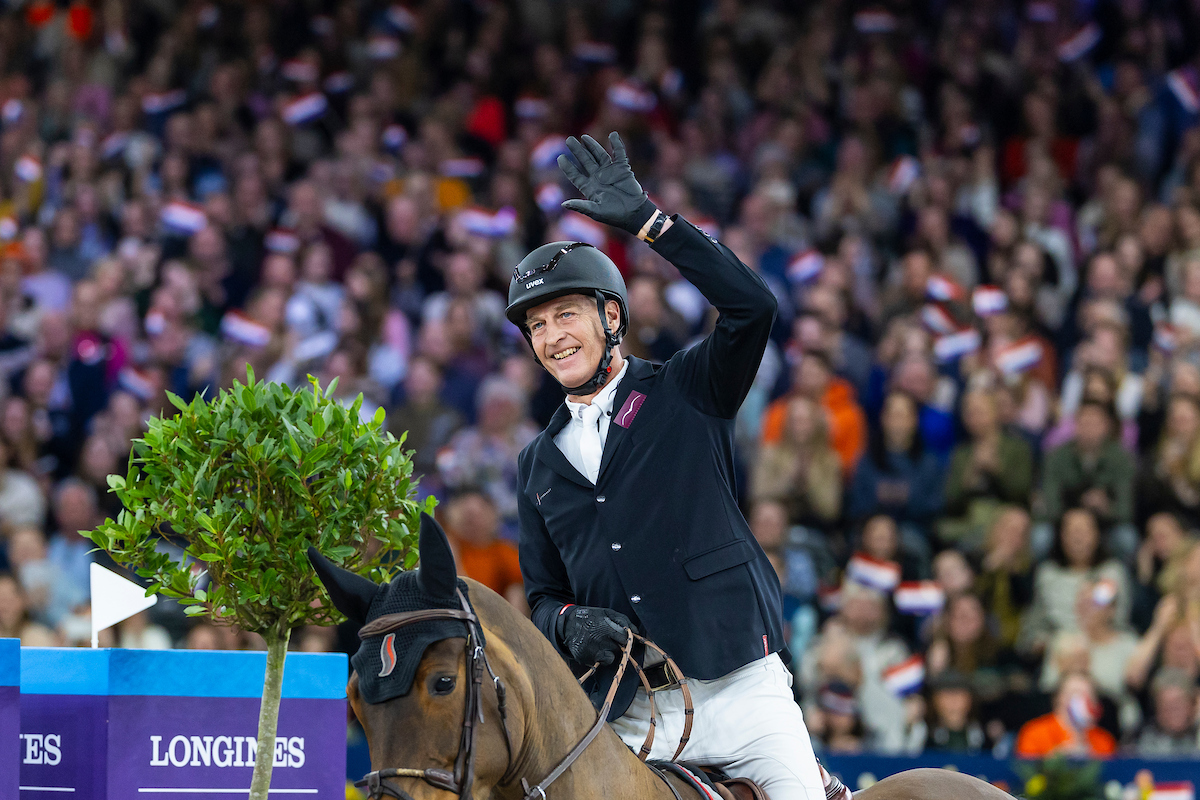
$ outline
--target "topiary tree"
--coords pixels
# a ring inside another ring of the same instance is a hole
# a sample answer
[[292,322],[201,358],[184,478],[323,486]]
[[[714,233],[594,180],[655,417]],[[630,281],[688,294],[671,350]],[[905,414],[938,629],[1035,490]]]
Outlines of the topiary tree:
[[[369,424],[360,420],[361,394],[349,409],[333,398],[336,379],[324,390],[310,376],[311,390],[294,391],[281,384],[258,382],[248,367],[246,385],[236,382],[208,403],[198,394],[190,403],[170,394],[179,414],[150,420],[148,432],[133,444],[127,476],[111,475],[108,482],[126,509],[86,535],[117,562],[153,582],[146,591],[179,599],[189,615],[201,615],[260,634],[267,643],[267,661],[257,737],[257,753],[273,754],[286,651],[291,631],[300,625],[336,623],[341,617],[326,600],[305,553],[310,544],[339,564],[376,581],[386,581],[392,568],[411,568],[417,560],[416,537],[422,506],[415,501],[411,459],[400,441],[384,431],[382,409]],[[274,758],[256,758],[249,798],[267,800]],[[185,562],[173,558],[157,547],[165,533],[184,544]],[[432,511],[432,498],[423,507]]]

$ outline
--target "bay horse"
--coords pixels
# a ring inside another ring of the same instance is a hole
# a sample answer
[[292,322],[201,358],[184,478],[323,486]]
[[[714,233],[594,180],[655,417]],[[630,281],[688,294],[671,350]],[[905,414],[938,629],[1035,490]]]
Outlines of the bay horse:
[[[385,665],[407,657],[419,659],[406,694],[370,704],[362,696],[357,670],[346,687],[349,701],[366,734],[373,772],[364,779],[373,799],[425,800],[457,793],[463,800],[610,800],[615,797],[648,800],[690,800],[699,794],[684,778],[655,771],[628,748],[598,714],[569,668],[542,633],[499,595],[471,579],[458,579],[446,534],[432,518],[422,514],[419,567],[381,586],[331,563],[311,547],[309,557],[335,606],[359,627],[364,647],[379,648],[378,636],[434,620],[460,622],[462,633],[427,644],[423,652],[391,654]],[[976,778],[946,770],[920,769],[899,773],[855,794],[856,800],[1012,800],[1008,794]],[[394,607],[397,592],[439,598],[441,608],[413,608],[402,613],[383,614],[380,607]]]

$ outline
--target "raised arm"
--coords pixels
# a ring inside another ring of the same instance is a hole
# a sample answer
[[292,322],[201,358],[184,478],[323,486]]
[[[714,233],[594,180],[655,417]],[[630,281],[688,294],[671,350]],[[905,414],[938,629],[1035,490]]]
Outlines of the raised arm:
[[559,166],[586,199],[568,199],[562,205],[639,237],[675,266],[720,313],[715,330],[699,344],[671,360],[671,368],[686,394],[705,413],[730,419],[735,416],[750,387],[759,366],[777,310],[777,301],[763,280],[725,247],[676,214],[669,218],[650,201],[635,178],[619,135],[610,133],[611,155],[597,142],[586,134],[581,142],[570,137],[566,142],[577,164],[560,155]]

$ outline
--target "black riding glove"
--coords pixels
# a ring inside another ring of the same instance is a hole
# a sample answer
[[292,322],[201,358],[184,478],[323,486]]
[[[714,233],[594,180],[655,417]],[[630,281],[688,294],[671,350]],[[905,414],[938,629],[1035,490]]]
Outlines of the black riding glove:
[[602,665],[612,664],[624,648],[628,638],[625,629],[637,632],[636,626],[622,613],[606,608],[579,606],[572,606],[557,619],[556,631],[563,646],[568,650],[575,661],[588,667],[598,662]]
[[600,222],[621,228],[636,236],[656,210],[633,174],[624,146],[618,134],[614,130],[608,138],[614,154],[610,156],[597,141],[588,135],[583,136],[582,142],[570,136],[565,143],[578,163],[578,167],[564,155],[558,156],[558,166],[586,199],[568,199],[561,204],[564,208],[577,211]]

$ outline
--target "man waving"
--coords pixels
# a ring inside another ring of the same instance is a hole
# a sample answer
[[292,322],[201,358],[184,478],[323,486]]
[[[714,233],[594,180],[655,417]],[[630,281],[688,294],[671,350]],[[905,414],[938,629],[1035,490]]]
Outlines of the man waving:
[[[758,783],[776,800],[824,800],[826,793],[799,708],[792,699],[790,674],[777,653],[783,646],[780,583],[737,506],[734,490],[733,420],[754,379],[776,313],[776,301],[764,282],[729,250],[680,217],[669,217],[652,204],[634,177],[618,134],[612,133],[612,156],[592,138],[567,139],[576,164],[561,156],[558,163],[586,199],[565,201],[563,206],[636,235],[673,264],[721,312],[714,331],[693,348],[675,355],[660,367],[622,354],[619,345],[628,325],[625,283],[613,262],[598,249],[580,242],[557,242],[535,249],[515,269],[509,292],[508,319],[521,329],[540,363],[563,388],[567,398],[547,427],[519,456],[520,560],[534,623],[576,667],[613,664],[626,640],[624,628],[637,629],[664,649],[692,681],[695,709],[694,731],[681,759],[712,764]],[[677,679],[664,663],[647,665],[662,721],[650,758],[669,758],[683,728],[683,705]],[[649,699],[630,673],[617,694],[609,720],[628,745],[639,746],[649,726]],[[613,675],[612,665],[585,684],[597,702]]]

